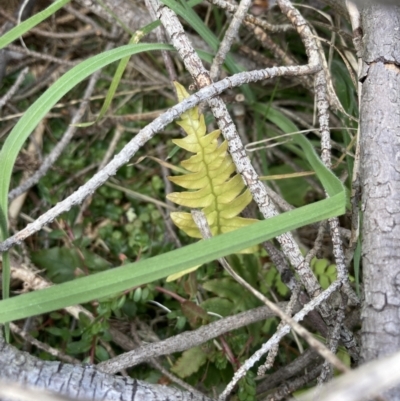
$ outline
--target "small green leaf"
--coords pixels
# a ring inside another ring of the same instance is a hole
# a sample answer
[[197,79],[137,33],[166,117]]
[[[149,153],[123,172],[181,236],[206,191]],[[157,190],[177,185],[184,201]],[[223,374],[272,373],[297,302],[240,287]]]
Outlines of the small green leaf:
[[134,291],[133,300],[133,301],[137,303],[141,300],[142,294],[142,289],[143,288],[139,287]]
[[208,312],[211,312],[225,317],[233,314],[234,308],[234,304],[230,301],[227,299],[216,297],[212,297],[202,302],[200,305],[203,308]]
[[186,317],[182,316],[179,316],[177,319],[176,324],[175,326],[176,330],[181,331],[185,326],[187,321]]
[[58,336],[63,338],[63,340],[68,340],[71,336],[69,330],[56,327],[48,327],[44,329],[46,330],[45,331],[55,336]]
[[226,298],[234,303],[235,311],[243,311],[251,308],[260,305],[259,301],[250,293],[245,291],[242,286],[234,281],[229,277],[207,281],[203,284],[203,288],[207,290],[212,292],[222,298]]
[[55,283],[60,283],[72,280],[75,278],[74,270],[81,265],[78,253],[73,249],[62,247],[56,247],[32,252],[31,257],[32,261],[40,268],[46,270],[48,278]]
[[320,283],[322,288],[324,289],[328,288],[331,283],[336,280],[337,276],[337,272],[336,265],[330,263],[330,261],[326,259],[320,259],[314,258],[311,263],[312,268],[316,275]]
[[[31,252],[32,261],[40,267],[46,269],[49,279],[56,283],[60,283],[72,280],[76,277],[75,270],[79,268],[83,269],[87,268],[91,271],[101,271],[110,267],[110,265],[107,261],[90,251],[83,249],[78,250],[74,248],[60,247],[55,247],[53,248],[45,249],[38,251]],[[82,254],[84,258],[82,261]]]
[[202,347],[195,347],[183,352],[182,355],[171,368],[171,371],[177,375],[182,378],[188,377],[199,370],[202,365],[207,361],[207,356],[201,348]]
[[67,352],[74,355],[82,353],[84,353],[90,350],[91,346],[91,341],[89,340],[80,340],[82,341],[77,341],[68,343],[67,346]]
[[288,295],[289,291],[288,287],[282,282],[281,276],[275,266],[271,266],[265,274],[265,281],[268,286],[273,289],[277,291],[280,295],[284,297]]
[[316,259],[313,265],[313,269],[316,274],[319,275],[325,274],[325,270],[329,264],[329,260],[325,259]]
[[89,318],[86,314],[82,313],[80,313],[79,316],[79,320],[83,327],[86,328],[90,327],[93,324],[92,319]]
[[115,307],[112,308],[113,311],[120,310],[124,305],[127,299],[126,295],[125,294],[121,297],[117,298]]
[[328,277],[326,276],[319,276],[319,281],[321,286],[324,290],[328,288],[330,284],[330,281]]
[[109,359],[110,357],[108,353],[104,347],[100,345],[97,345],[95,349],[95,354],[98,360],[101,361],[105,361]]

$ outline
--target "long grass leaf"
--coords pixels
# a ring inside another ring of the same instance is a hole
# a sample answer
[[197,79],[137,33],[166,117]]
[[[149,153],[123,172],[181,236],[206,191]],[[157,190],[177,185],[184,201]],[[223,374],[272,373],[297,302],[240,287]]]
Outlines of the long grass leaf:
[[327,199],[297,209],[231,232],[224,234],[148,259],[106,271],[41,290],[0,301],[0,323],[7,322],[49,312],[69,306],[92,301],[92,300],[113,295],[119,292],[175,274],[196,265],[202,264],[235,253],[286,232],[308,224],[343,214],[345,210],[345,197],[343,187],[340,192]]
[[[96,71],[113,62],[125,57],[142,52],[157,50],[173,50],[172,46],[161,44],[136,44],[132,45],[128,45],[99,54],[85,61],[74,67],[64,75],[30,106],[23,116],[18,122],[7,138],[0,152],[0,240],[7,238],[8,216],[8,194],[12,171],[17,156],[27,138],[40,121],[55,104],[70,90],[76,85]],[[8,253],[3,253],[2,283],[3,299],[9,298],[10,268]],[[6,338],[9,338],[9,331],[6,325]]]
[[119,59],[138,53],[155,50],[173,50],[172,46],[161,44],[145,44],[140,44],[128,45],[102,53],[84,61],[70,70],[66,73],[42,95],[32,104],[10,133],[3,146],[0,152],[0,207],[4,214],[5,219],[7,219],[7,198],[12,170],[17,156],[25,141],[40,121],[55,104],[70,90],[79,83],[96,71]]
[[58,0],[52,4],[44,10],[38,13],[16,26],[1,37],[0,38],[0,50],[6,46],[40,23],[44,20],[48,18],[65,5],[69,3],[72,0]]
[[[85,123],[77,124],[78,127],[87,127],[92,125],[100,121],[104,117],[110,106],[120,82],[121,79],[129,62],[130,56],[122,58],[119,63],[109,88],[106,95],[105,99],[98,116],[95,121]],[[154,21],[137,31],[134,34],[128,44],[136,44],[146,35],[159,26],[160,22],[158,21]]]
[[[346,198],[345,190],[339,179],[328,169],[323,164],[307,139],[299,140],[299,144],[330,197],[321,201],[302,207],[240,229],[205,240],[168,253],[145,260],[55,286],[42,290],[1,301],[0,306],[0,324],[55,310],[76,304],[88,302],[92,300],[113,295],[118,292],[181,272],[193,266],[206,263],[250,247],[288,231],[332,217],[341,215],[345,212]],[[281,115],[277,114],[270,117],[279,119]]]

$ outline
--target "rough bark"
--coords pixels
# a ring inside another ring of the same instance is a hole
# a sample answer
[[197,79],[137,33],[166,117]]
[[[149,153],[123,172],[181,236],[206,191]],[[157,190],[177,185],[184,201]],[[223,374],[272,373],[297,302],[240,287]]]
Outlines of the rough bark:
[[[365,7],[362,14],[363,36],[363,67],[361,76],[362,92],[360,116],[361,140],[361,166],[363,225],[362,231],[363,239],[362,248],[365,300],[362,318],[362,358],[366,361],[389,355],[400,349],[400,220],[400,111],[399,107],[400,73],[400,6],[374,6]],[[387,395],[387,400],[400,400],[400,386]]]
[[194,401],[212,401],[206,397],[199,397],[193,393],[185,392],[175,388],[158,385],[154,385],[126,377],[114,376],[101,372],[92,366],[73,365],[56,362],[42,361],[5,343],[4,339],[0,335],[0,380],[15,382],[26,385],[41,388],[74,398],[82,399],[115,401],[183,401],[187,400]]

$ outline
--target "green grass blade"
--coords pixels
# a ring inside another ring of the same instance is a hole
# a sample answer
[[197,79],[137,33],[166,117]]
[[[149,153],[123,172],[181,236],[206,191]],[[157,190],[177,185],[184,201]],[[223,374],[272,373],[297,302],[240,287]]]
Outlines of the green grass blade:
[[343,190],[330,198],[329,198],[274,217],[234,231],[224,234],[148,259],[106,271],[41,290],[0,301],[0,324],[48,312],[77,304],[89,302],[95,299],[110,296],[137,286],[157,280],[179,272],[193,266],[209,262],[236,252],[277,236],[290,230],[325,219],[343,214],[345,210],[345,196]]
[[40,23],[41,22],[49,17],[72,0],[58,0],[52,4],[44,10],[36,14],[15,27],[9,31],[0,38],[0,50],[6,46]]
[[[11,277],[11,273],[9,252],[4,252],[2,255],[2,285],[3,299],[9,298],[10,291],[10,287],[9,285]],[[3,212],[0,207],[0,229],[2,238],[7,238],[8,234],[7,220]],[[5,338],[7,342],[9,342],[10,336],[10,328],[7,322],[4,327],[5,329]]]
[[174,50],[171,46],[163,44],[147,44],[142,44],[128,45],[102,53],[84,61],[67,72],[29,107],[9,135],[0,152],[0,208],[3,210],[5,219],[7,219],[7,198],[13,165],[19,152],[27,138],[41,120],[54,105],[70,90],[79,83],[96,71],[115,61],[119,60],[124,57],[143,52],[155,50]]
[[[342,189],[344,192],[344,187],[340,181],[323,163],[316,153],[315,150],[305,135],[293,135],[292,140],[293,142],[301,147],[306,157],[312,168],[316,173],[323,185],[329,196],[332,196]],[[286,133],[293,132],[297,132],[299,129],[295,124],[280,112],[273,108],[269,108],[266,117],[272,122],[277,125],[280,129]]]
[[[1,301],[0,306],[0,324],[55,310],[76,304],[88,302],[92,300],[113,295],[118,292],[181,272],[193,266],[206,263],[250,247],[288,231],[332,217],[341,215],[345,212],[346,198],[344,187],[335,175],[323,165],[312,146],[306,138],[302,137],[298,142],[329,194],[329,198],[317,202],[234,231],[169,252],[165,254],[89,276],[42,290]],[[278,114],[271,114],[271,120],[276,119],[279,124],[291,122],[285,120]],[[288,125],[285,129],[294,129]]]
[[[33,103],[18,122],[7,138],[0,152],[0,221],[1,227],[0,240],[7,238],[8,216],[8,194],[12,171],[16,158],[27,138],[40,121],[55,104],[70,90],[76,85],[96,71],[113,62],[125,57],[142,52],[157,50],[173,50],[172,46],[161,44],[145,44],[140,44],[128,45],[99,54],[85,61],[74,67],[64,75],[41,96]],[[3,298],[7,299],[9,295],[10,269],[8,254],[6,252],[3,256],[2,287],[3,293]],[[6,325],[6,338],[10,335]]]
[[[105,115],[110,106],[120,82],[122,77],[131,56],[127,56],[122,58],[119,63],[109,88],[106,95],[104,102],[98,116],[95,121],[77,124],[78,127],[87,127],[92,125],[100,121]],[[142,38],[160,25],[160,21],[155,21],[136,31],[129,42],[129,44],[137,44]]]

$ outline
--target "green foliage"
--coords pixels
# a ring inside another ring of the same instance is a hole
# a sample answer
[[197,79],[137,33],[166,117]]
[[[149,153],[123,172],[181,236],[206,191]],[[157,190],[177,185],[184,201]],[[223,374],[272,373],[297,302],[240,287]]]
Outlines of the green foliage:
[[238,398],[241,401],[254,401],[256,396],[256,388],[255,375],[252,371],[248,371],[245,377],[239,381],[239,385]]
[[324,289],[328,288],[331,283],[336,280],[337,274],[336,265],[330,263],[330,261],[326,259],[320,259],[314,258],[311,262],[311,266],[322,288]]
[[171,368],[171,371],[176,374],[181,378],[185,378],[191,375],[199,370],[201,366],[205,364],[207,360],[207,355],[201,347],[194,347],[184,352],[183,352],[181,356]]
[[24,34],[44,20],[53,15],[57,11],[72,0],[57,0],[52,4],[44,10],[36,14],[25,21],[21,22],[16,26],[12,29],[5,33],[0,39],[0,49],[2,49],[10,43]]
[[260,306],[260,302],[250,293],[243,293],[244,291],[242,286],[236,282],[230,277],[223,278],[219,278],[207,281],[203,283],[202,287],[206,290],[211,292],[217,296],[222,299],[226,299],[232,302],[233,306],[232,313],[236,313],[244,311],[256,306]]
[[266,272],[264,275],[264,280],[266,280],[262,283],[267,286],[265,290],[267,293],[270,289],[274,289],[277,293],[283,297],[286,297],[289,293],[290,292],[286,285],[282,282],[281,276],[275,266],[271,266]]
[[[279,188],[285,200],[291,204],[297,207],[302,206],[306,203],[306,195],[311,190],[310,186],[304,179],[299,177],[300,178],[289,178],[276,181],[276,184]],[[272,167],[269,170],[269,174],[273,175],[278,174],[289,174],[294,172],[292,168],[284,164]],[[301,166],[305,164],[300,160],[295,159],[294,162]],[[308,166],[304,166],[305,170],[309,167]]]
[[[325,289],[329,287],[329,285],[337,279],[337,269],[336,265],[331,263],[328,259],[321,259],[313,258],[311,262],[311,267],[315,274],[322,288]],[[350,282],[355,280],[353,276],[349,275]]]
[[229,300],[229,299],[218,297],[211,297],[201,303],[201,307],[205,309],[207,311],[213,312],[213,313],[221,316],[224,317],[231,315],[235,307],[235,303]]
[[[315,171],[332,198],[261,223],[257,228],[240,229],[236,235],[224,237],[222,225],[214,224],[212,233],[220,238],[186,247],[187,238],[182,239],[183,249],[169,253],[174,247],[165,234],[163,215],[167,211],[158,208],[164,196],[164,184],[159,170],[147,166],[138,172],[136,165],[128,165],[121,168],[113,179],[97,191],[82,224],[76,226],[77,206],[59,218],[68,227],[66,231],[50,226],[54,231],[32,236],[32,260],[48,279],[56,283],[74,281],[49,290],[21,296],[0,305],[0,322],[37,314],[34,320],[38,327],[31,332],[36,338],[90,363],[106,360],[110,357],[102,341],[111,341],[110,324],[129,325],[128,319],[138,319],[149,324],[161,339],[227,316],[258,306],[259,302],[239,286],[214,262],[177,283],[165,283],[164,277],[173,273],[180,275],[188,268],[225,255],[236,272],[253,286],[266,294],[272,289],[277,296],[287,299],[288,291],[275,267],[262,268],[259,253],[252,255],[232,254],[280,233],[343,212],[344,190],[332,174],[324,169],[312,148],[318,141],[300,137],[279,146],[296,164],[305,169]],[[190,383],[220,392],[241,363],[272,335],[278,322],[275,318],[230,332],[224,336],[224,347],[216,347],[215,343],[163,359],[162,363]],[[92,173],[80,175],[88,160],[96,164],[105,154],[113,131],[91,138],[93,131],[103,131],[104,125],[79,133],[53,170],[41,180],[33,194],[41,200],[39,208],[33,204],[37,199],[28,199],[25,209],[34,217],[72,192],[74,186],[89,179]],[[260,139],[283,132],[289,133],[298,130],[294,123],[274,107],[274,99],[297,102],[296,111],[307,114],[307,98],[296,89],[280,88],[272,93],[267,86],[255,85],[241,87],[246,96],[246,121],[249,137],[256,131]],[[202,117],[197,115],[194,119],[202,130],[201,136],[189,125],[206,155],[214,173],[205,177],[214,185],[217,177],[222,181],[215,185],[235,185],[221,188],[221,193],[233,196],[233,203],[239,198],[250,199],[230,160],[226,147],[216,131],[207,135]],[[10,134],[15,146],[10,153],[10,139],[2,150],[1,165],[14,167],[8,156],[18,153],[23,144],[22,136],[31,132],[37,123],[57,100],[44,96],[35,104],[33,97],[18,104],[17,108],[24,111],[32,104],[22,121]],[[211,10],[218,20],[207,25],[192,7],[198,0],[183,2],[165,0],[214,50],[219,47],[217,36],[224,25],[225,15],[221,10]],[[156,94],[146,95],[142,92],[112,111],[118,115],[139,113],[169,107],[172,101]],[[109,88],[101,111],[101,101],[93,100],[90,107],[95,114],[103,117],[114,96],[127,61],[131,51],[126,51],[111,84],[102,78],[96,89],[97,94],[105,94]],[[295,206],[304,206],[310,186],[303,178],[275,181],[283,197]],[[342,64],[333,59],[333,71],[338,94],[347,110],[355,110],[357,101]],[[68,119],[52,117],[47,124],[52,139],[44,142],[43,154],[49,153],[68,125]],[[335,279],[336,268],[327,260],[313,260],[313,269],[324,288]],[[93,321],[83,314],[77,322],[64,312],[45,312],[83,302],[96,317]],[[277,164],[272,151],[259,153],[266,174],[280,174],[292,171],[288,166]],[[249,372],[232,399],[255,400],[254,374]],[[63,103],[80,98],[82,87],[77,87],[67,94],[66,81],[62,78],[48,94],[64,96]],[[154,383],[163,381],[160,374],[142,365],[131,372],[133,376]],[[191,194],[202,189],[189,186],[201,181],[192,158],[185,162],[187,171],[182,180],[192,175],[192,182],[185,187]],[[137,154],[147,156],[164,144],[164,137],[156,137]],[[289,337],[278,362],[290,360],[293,346]],[[229,53],[224,67],[237,73],[241,67]],[[8,190],[8,179],[3,173],[1,201]],[[136,129],[145,126],[143,122],[123,122],[128,127]],[[123,135],[117,150],[121,149],[129,140],[129,135]],[[180,140],[184,147],[195,146],[188,137]],[[340,351],[339,356],[350,365],[349,355]],[[8,87],[15,81],[15,75],[2,82]],[[43,358],[54,359],[40,351],[34,351]],[[198,52],[210,62],[213,55]],[[216,222],[221,215],[219,209],[214,211]],[[232,352],[233,360],[227,355],[225,345]],[[112,74],[113,69],[109,67],[102,74]],[[160,66],[159,60],[154,56],[154,66]],[[159,305],[172,310],[168,315]],[[104,65],[111,60],[97,58]],[[71,184],[70,176],[80,177]],[[54,2],[52,6],[67,2],[63,0]],[[18,33],[27,28],[20,24]],[[77,74],[75,83],[83,78]],[[180,177],[174,177],[178,186]]]
[[45,269],[50,280],[55,283],[62,283],[73,279],[77,276],[85,274],[86,268],[91,272],[102,271],[111,267],[110,263],[94,253],[86,249],[82,249],[62,247],[55,247],[53,248],[45,249],[38,251],[31,252],[32,261],[40,268]]

